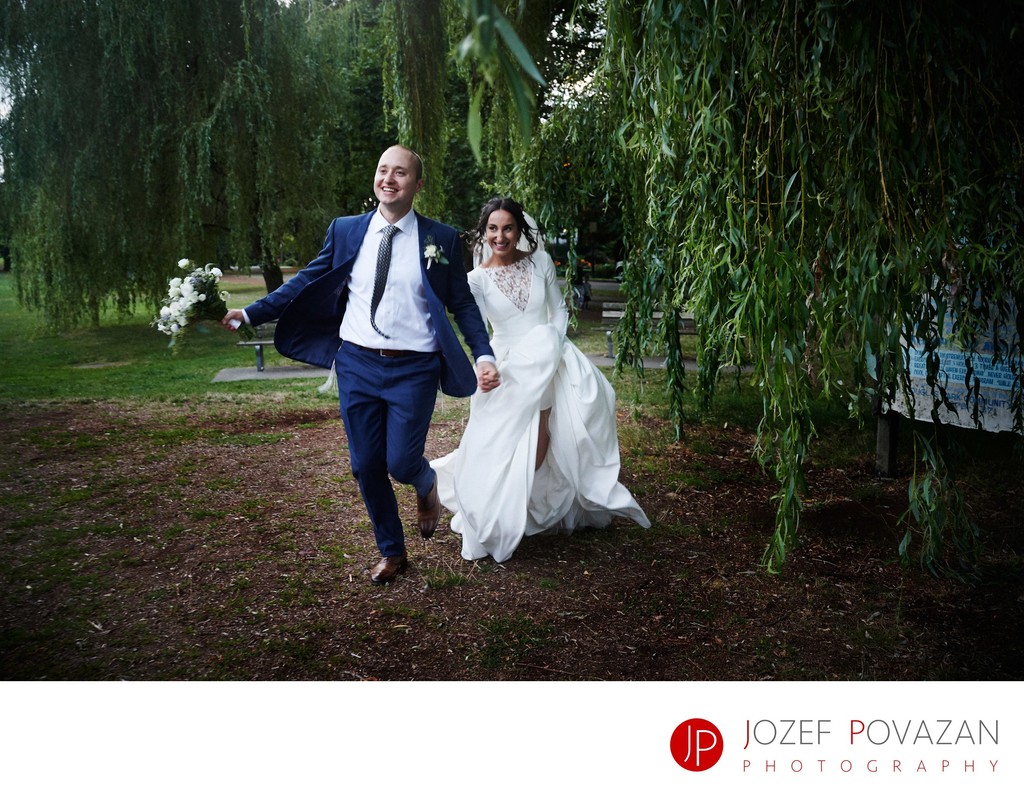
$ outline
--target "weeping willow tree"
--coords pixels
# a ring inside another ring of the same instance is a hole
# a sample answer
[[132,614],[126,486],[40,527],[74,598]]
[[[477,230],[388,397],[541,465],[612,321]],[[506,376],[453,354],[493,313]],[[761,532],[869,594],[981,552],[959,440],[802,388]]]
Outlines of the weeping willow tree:
[[[398,138],[426,154],[429,180],[423,211],[447,217],[446,193],[464,208],[469,187],[482,185],[484,171],[468,164],[465,132],[472,102],[469,87],[480,75],[488,89],[515,86],[496,81],[535,69],[524,45],[503,12],[509,5],[488,0],[443,0],[434,4],[403,0],[293,0],[285,5],[274,0],[75,0],[4,0],[0,23],[0,83],[11,110],[0,119],[0,151],[3,161],[3,241],[10,235],[20,301],[43,311],[53,328],[66,328],[98,317],[107,307],[129,313],[139,301],[156,304],[180,257],[262,269],[269,290],[281,282],[280,258],[306,260],[320,247],[326,222],[335,215],[363,211],[371,201],[372,165],[383,149]],[[520,91],[519,126],[529,125],[529,92]],[[472,98],[483,99],[482,85],[475,85]]]
[[[242,15],[240,7],[203,3],[41,3],[7,2],[3,74],[13,93],[13,106],[3,128],[5,182],[17,191],[12,219],[20,293],[25,301],[43,308],[53,325],[67,327],[88,315],[95,320],[108,300],[124,311],[164,282],[171,259],[202,223],[206,206],[215,205],[213,183],[225,173],[212,160],[215,118],[210,112],[219,105],[228,117],[251,102],[256,110],[266,105],[266,86],[245,48],[253,48],[253,17]],[[201,43],[221,39],[221,54]]]
[[279,257],[283,250],[307,257],[321,242],[326,221],[355,196],[357,171],[360,207],[369,195],[370,170],[363,157],[370,131],[378,134],[373,150],[383,143],[380,69],[367,58],[376,48],[376,4],[362,3],[335,8],[310,0],[283,5],[273,0],[132,0],[76,0],[5,0],[0,20],[0,79],[7,89],[12,107],[0,124],[7,219],[21,300],[44,311],[52,326],[65,328],[98,316],[108,305],[127,313],[138,300],[153,302],[162,296],[179,257],[262,266],[269,288],[280,282]]
[[[987,335],[1011,371],[1015,432],[1022,430],[1021,357],[1020,334],[1024,276],[1021,262],[1024,68],[1020,59],[1022,4],[1008,0],[968,8],[954,2],[691,2],[607,0],[605,57],[586,103],[555,110],[530,155],[546,165],[535,185],[556,207],[597,188],[615,189],[623,201],[629,301],[621,332],[627,362],[655,338],[668,351],[668,380],[676,423],[681,424],[684,389],[675,314],[691,309],[699,325],[697,391],[705,406],[712,398],[724,363],[747,364],[764,404],[756,452],[778,481],[776,525],[765,563],[777,570],[797,535],[807,453],[815,432],[810,412],[816,400],[841,396],[859,413],[866,394],[879,393],[889,402],[909,393],[908,344],[924,344],[936,419],[946,397],[937,352],[946,323],[971,362],[982,362],[976,347]],[[950,540],[969,556],[973,535],[942,447],[919,430],[909,508],[924,538],[925,559],[936,569]],[[569,186],[555,184],[556,159]],[[667,313],[660,321],[650,318],[655,305]]]

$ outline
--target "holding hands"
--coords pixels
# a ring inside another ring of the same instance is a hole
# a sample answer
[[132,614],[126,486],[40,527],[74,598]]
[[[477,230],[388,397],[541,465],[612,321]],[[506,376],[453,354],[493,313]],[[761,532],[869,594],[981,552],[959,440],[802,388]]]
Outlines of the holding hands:
[[488,361],[479,361],[476,366],[479,389],[483,392],[489,392],[498,387],[501,383],[500,374],[495,364]]

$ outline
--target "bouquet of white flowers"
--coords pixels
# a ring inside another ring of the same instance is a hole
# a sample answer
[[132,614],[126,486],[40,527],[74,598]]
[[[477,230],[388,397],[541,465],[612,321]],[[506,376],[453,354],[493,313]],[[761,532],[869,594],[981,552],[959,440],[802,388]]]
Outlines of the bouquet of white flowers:
[[197,268],[190,259],[182,259],[178,264],[179,269],[190,272],[185,276],[172,278],[169,284],[168,294],[153,325],[160,331],[170,336],[172,348],[190,324],[201,320],[211,320],[219,322],[227,312],[227,292],[218,290],[218,281],[223,271],[211,264]]

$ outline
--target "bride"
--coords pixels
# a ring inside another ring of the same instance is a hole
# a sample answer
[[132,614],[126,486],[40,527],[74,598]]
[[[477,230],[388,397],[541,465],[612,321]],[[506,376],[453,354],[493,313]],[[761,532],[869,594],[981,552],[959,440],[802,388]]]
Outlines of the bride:
[[470,400],[470,417],[458,449],[430,463],[437,473],[438,493],[442,504],[453,513],[451,529],[462,536],[462,556],[469,561],[490,556],[499,563],[512,556],[523,537],[550,530],[571,531],[580,527],[606,527],[615,516],[626,517],[647,528],[651,522],[629,492],[618,480],[620,466],[615,414],[615,393],[606,378],[565,336],[568,316],[551,260],[516,200],[496,197],[484,205],[475,235],[482,262],[468,276],[471,290],[493,333],[492,342],[503,384],[489,393],[477,392]]

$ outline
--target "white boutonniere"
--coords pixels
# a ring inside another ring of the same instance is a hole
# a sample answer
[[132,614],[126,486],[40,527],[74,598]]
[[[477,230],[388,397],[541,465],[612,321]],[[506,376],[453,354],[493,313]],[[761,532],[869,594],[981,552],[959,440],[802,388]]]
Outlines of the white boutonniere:
[[432,236],[428,236],[424,251],[423,256],[427,261],[427,269],[430,269],[433,263],[444,264],[448,264],[448,260],[444,254],[442,247],[434,242]]

